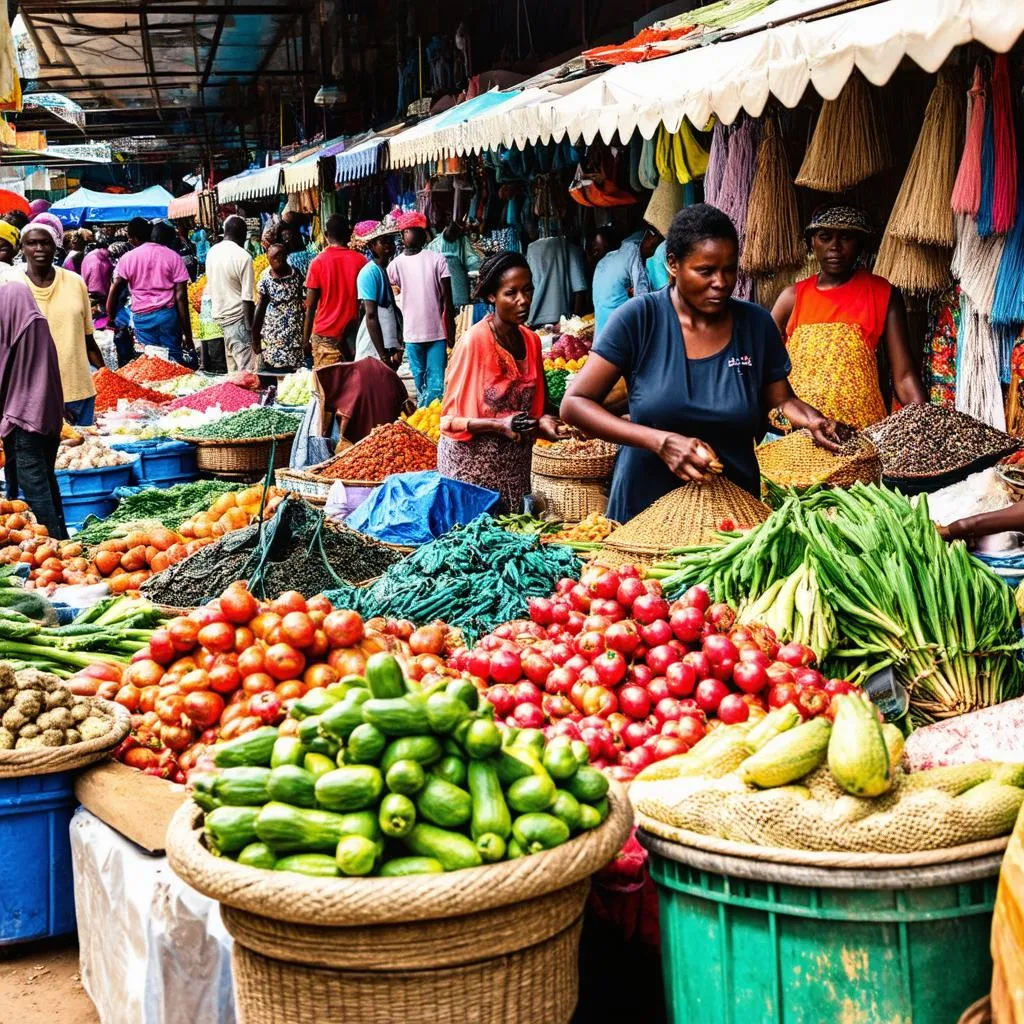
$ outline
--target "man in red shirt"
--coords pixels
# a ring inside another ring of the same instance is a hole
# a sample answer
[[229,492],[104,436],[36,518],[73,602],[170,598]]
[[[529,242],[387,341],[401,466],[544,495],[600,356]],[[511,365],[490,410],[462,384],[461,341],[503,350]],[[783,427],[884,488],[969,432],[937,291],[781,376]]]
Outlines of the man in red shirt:
[[326,222],[325,231],[328,247],[311,261],[306,278],[306,301],[303,338],[306,355],[312,354],[315,369],[332,364],[353,359],[358,322],[357,275],[367,261],[364,256],[348,247],[352,229],[341,215],[332,215]]

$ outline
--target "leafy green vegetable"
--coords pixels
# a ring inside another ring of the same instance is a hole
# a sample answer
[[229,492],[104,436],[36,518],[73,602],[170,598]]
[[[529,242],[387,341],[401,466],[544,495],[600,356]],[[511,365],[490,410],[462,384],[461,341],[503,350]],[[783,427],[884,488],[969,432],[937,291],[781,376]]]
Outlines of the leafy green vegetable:
[[252,438],[262,438],[295,432],[301,423],[298,417],[271,408],[255,407],[231,415],[209,424],[176,432],[185,438],[238,440]]

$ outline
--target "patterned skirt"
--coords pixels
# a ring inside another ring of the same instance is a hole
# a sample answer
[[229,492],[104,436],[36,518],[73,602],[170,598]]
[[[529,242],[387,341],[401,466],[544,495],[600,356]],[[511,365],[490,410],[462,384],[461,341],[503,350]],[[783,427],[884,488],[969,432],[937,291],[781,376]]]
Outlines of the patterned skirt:
[[498,511],[517,513],[522,511],[524,497],[529,493],[533,445],[520,443],[497,435],[480,435],[468,441],[458,441],[442,436],[438,444],[438,470],[441,475],[499,492],[501,499]]

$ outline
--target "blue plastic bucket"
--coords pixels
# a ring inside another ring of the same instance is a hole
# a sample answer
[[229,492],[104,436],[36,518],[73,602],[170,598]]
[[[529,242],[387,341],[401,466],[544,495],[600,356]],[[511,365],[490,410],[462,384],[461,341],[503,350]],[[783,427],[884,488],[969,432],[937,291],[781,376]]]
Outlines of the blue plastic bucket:
[[62,495],[62,500],[65,522],[68,527],[77,528],[81,526],[89,516],[94,516],[98,519],[103,520],[112,513],[118,504],[117,499],[108,496],[88,495]]
[[138,455],[140,459],[133,466],[132,483],[164,487],[179,483],[191,482],[198,478],[195,446],[165,437],[113,445],[114,449]]
[[74,772],[63,772],[0,780],[0,850],[5,852],[0,859],[0,946],[74,932],[76,926],[69,826],[71,817],[78,803],[73,791]]
[[109,497],[116,488],[129,484],[138,458],[129,463],[113,466],[88,469],[68,470],[57,470],[55,474],[57,479],[61,494],[64,499],[70,496],[104,496]]

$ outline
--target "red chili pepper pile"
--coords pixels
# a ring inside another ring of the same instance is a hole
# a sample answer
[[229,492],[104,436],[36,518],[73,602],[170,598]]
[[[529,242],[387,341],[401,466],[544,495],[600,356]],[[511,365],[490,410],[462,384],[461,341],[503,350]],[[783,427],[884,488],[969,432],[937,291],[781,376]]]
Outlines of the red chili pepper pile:
[[101,412],[115,409],[120,399],[131,401],[142,400],[164,405],[170,401],[170,397],[154,390],[144,387],[121,375],[104,367],[93,376],[93,383],[96,389],[96,411]]
[[174,400],[168,407],[173,410],[185,408],[201,411],[205,411],[218,405],[226,412],[240,411],[258,403],[260,397],[255,392],[229,382],[224,382],[187,396],[183,396]]
[[148,382],[169,380],[181,376],[188,375],[192,372],[186,367],[159,357],[146,355],[133,360],[119,370],[120,375],[136,383],[144,385]]
[[379,426],[366,438],[347,451],[334,463],[318,475],[337,479],[357,481],[380,481],[393,474],[437,469],[437,448],[425,435],[399,422]]

